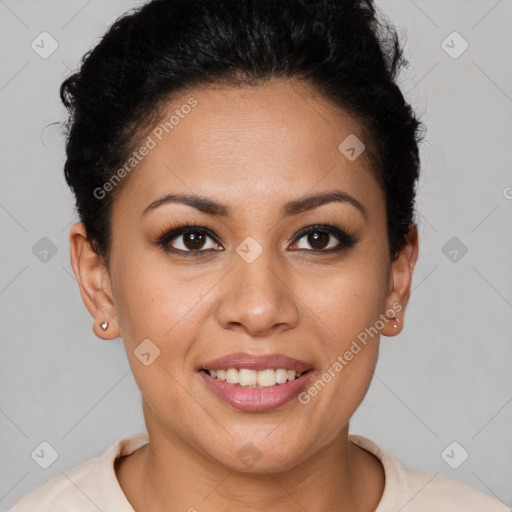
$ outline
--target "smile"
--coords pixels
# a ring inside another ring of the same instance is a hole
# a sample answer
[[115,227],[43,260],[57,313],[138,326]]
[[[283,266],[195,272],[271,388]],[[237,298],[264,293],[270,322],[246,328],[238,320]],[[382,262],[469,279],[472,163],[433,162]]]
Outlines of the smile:
[[209,391],[235,409],[246,412],[261,412],[274,410],[285,405],[293,400],[304,390],[314,373],[313,369],[305,371],[301,374],[296,374],[294,370],[278,369],[272,369],[257,371],[243,368],[239,370],[231,368],[225,370],[202,370],[198,372]]
[[234,368],[228,368],[230,369],[206,370],[210,376],[219,380],[228,382],[230,384],[236,384],[243,387],[261,388],[284,384],[288,381],[293,381],[301,376],[302,373],[298,374],[295,370],[288,370],[283,368],[279,369],[266,369],[258,371],[250,369],[242,368],[238,370]]

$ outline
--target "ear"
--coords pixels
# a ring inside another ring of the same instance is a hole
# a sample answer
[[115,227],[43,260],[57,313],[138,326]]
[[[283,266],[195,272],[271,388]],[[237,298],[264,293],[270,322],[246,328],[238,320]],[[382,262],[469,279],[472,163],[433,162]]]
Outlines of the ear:
[[[84,224],[78,221],[70,229],[70,252],[72,268],[80,289],[82,300],[93,318],[93,332],[101,339],[113,339],[120,336],[112,293],[110,277],[104,262],[93,249],[89,242]],[[99,325],[105,321],[109,322],[107,329],[103,330]]]
[[[405,309],[410,297],[412,276],[418,256],[418,233],[415,225],[411,225],[407,237],[405,245],[399,254],[391,264],[388,294],[386,300],[386,315],[390,319],[380,332],[386,336],[394,336],[402,331],[404,324],[404,319]],[[394,318],[391,317],[394,311]]]

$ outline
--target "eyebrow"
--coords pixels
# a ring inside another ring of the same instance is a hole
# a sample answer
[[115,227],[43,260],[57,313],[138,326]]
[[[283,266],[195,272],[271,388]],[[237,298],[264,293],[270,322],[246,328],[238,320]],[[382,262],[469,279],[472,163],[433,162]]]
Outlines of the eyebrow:
[[[281,215],[284,217],[296,215],[313,209],[328,203],[335,202],[347,203],[358,209],[366,219],[367,215],[365,207],[354,197],[343,191],[336,190],[332,191],[310,195],[286,203],[281,210]],[[184,204],[192,207],[206,214],[219,217],[229,217],[232,211],[230,207],[221,204],[205,197],[187,194],[168,194],[153,201],[146,207],[142,213],[143,216],[154,210],[163,204],[174,203]]]

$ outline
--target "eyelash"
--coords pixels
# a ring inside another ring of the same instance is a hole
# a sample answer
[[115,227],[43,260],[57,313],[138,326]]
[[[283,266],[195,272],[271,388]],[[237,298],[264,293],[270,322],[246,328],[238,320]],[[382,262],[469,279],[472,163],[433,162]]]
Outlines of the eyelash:
[[[191,222],[183,222],[178,226],[175,225],[167,226],[157,235],[154,244],[163,250],[167,253],[182,255],[186,257],[202,257],[218,249],[210,249],[190,250],[186,251],[179,249],[175,249],[169,248],[170,242],[182,235],[189,233],[197,233],[208,236],[216,243],[220,245],[216,236],[210,229],[199,226],[193,221]],[[321,254],[327,254],[339,252],[352,247],[357,244],[358,240],[355,236],[336,226],[330,225],[315,224],[307,227],[299,231],[292,241],[293,244],[297,242],[310,233],[320,232],[329,234],[339,240],[339,246],[327,250],[323,249],[298,249],[298,251],[303,251]]]

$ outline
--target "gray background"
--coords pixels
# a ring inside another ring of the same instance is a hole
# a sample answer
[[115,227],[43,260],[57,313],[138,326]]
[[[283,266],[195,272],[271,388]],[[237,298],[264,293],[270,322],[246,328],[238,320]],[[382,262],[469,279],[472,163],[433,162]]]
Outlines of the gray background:
[[[369,392],[351,422],[351,433],[368,437],[412,467],[463,481],[512,505],[512,379],[510,370],[512,351],[512,236],[512,179],[511,166],[512,92],[511,47],[512,1],[383,0],[377,3],[394,23],[406,31],[410,68],[400,79],[405,95],[428,126],[427,140],[422,147],[422,175],[418,189],[420,253],[404,330],[397,338],[382,338],[379,363]],[[0,292],[2,356],[0,360],[0,427],[1,431],[0,510],[5,511],[34,487],[102,452],[119,438],[145,430],[138,391],[127,362],[121,340],[102,341],[92,334],[92,319],[82,303],[69,261],[69,227],[75,220],[73,198],[63,179],[63,137],[57,125],[46,126],[65,117],[57,92],[62,81],[117,16],[140,2],[91,0],[45,1],[0,0],[0,105],[1,113],[0,230],[1,241]],[[58,459],[47,469],[40,468],[30,456],[43,440],[48,442],[58,451]],[[30,47],[43,30],[49,32],[60,46],[45,60]],[[470,457],[455,470],[440,455],[453,440],[458,443],[449,462],[460,460],[463,448]],[[37,249],[43,236],[51,240],[57,251],[43,262]],[[466,52],[454,59],[445,50],[447,43],[455,53],[462,49],[458,36],[446,38],[455,30],[470,44]],[[458,237],[454,246],[443,249],[452,237]],[[462,257],[461,243],[469,250]]]

